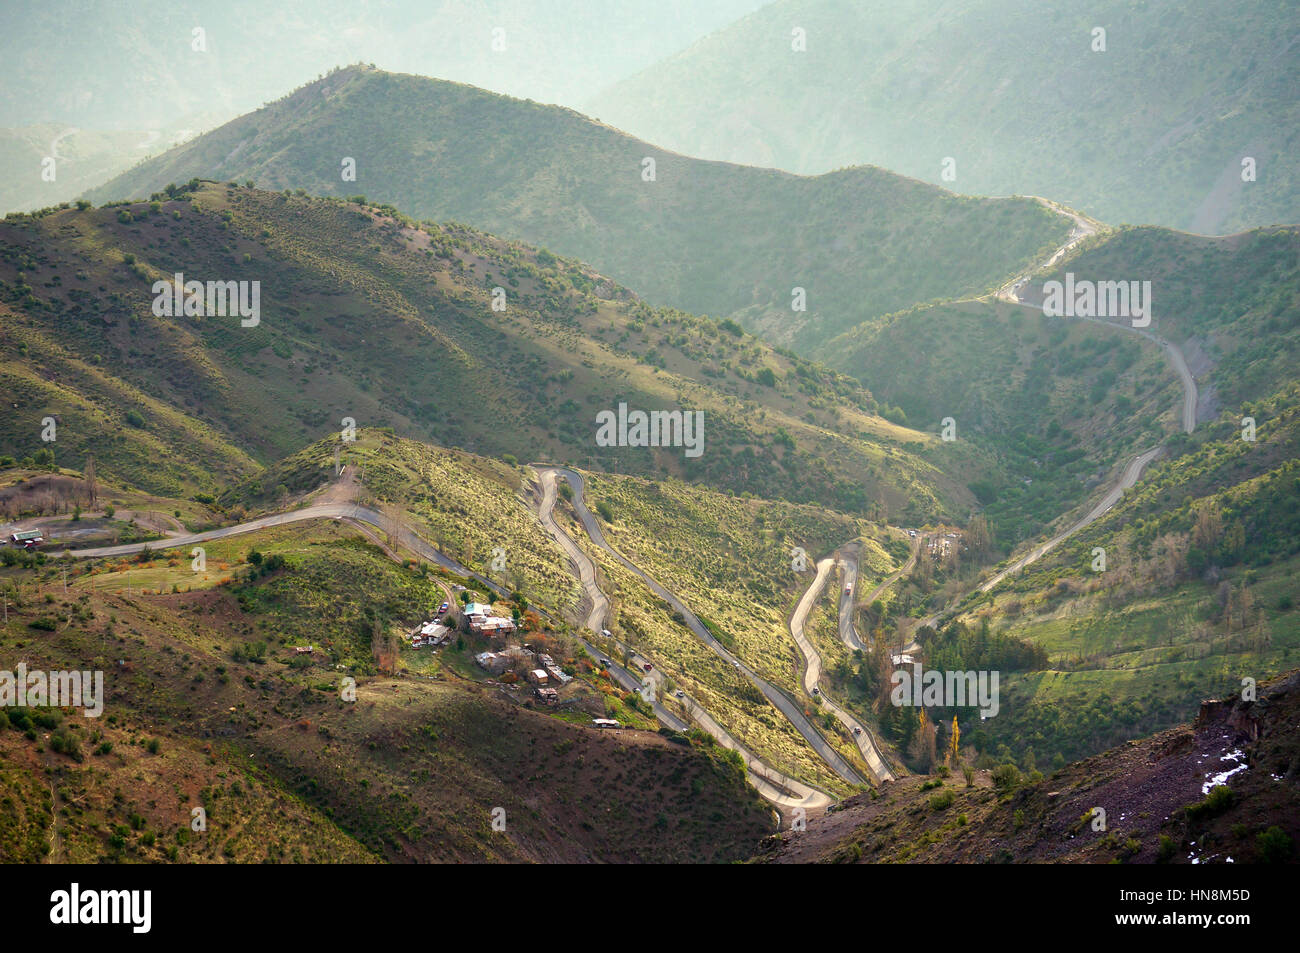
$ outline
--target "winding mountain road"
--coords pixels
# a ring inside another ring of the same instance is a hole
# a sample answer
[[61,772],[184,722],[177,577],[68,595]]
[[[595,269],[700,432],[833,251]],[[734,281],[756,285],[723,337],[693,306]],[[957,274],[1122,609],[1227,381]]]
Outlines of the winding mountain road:
[[[554,470],[538,470],[543,495],[539,506],[538,517],[543,527],[564,551],[576,568],[584,595],[584,600],[588,608],[584,626],[595,632],[602,632],[608,624],[609,599],[596,582],[596,567],[588,555],[563,531],[553,516],[557,497],[557,484]],[[636,688],[640,688],[639,679]]]
[[394,525],[392,520],[374,510],[356,503],[322,503],[259,518],[219,529],[146,542],[73,550],[63,550],[52,558],[98,558],[137,554],[147,549],[155,551],[186,548],[210,541],[241,535],[276,526],[306,521],[331,519],[356,521],[369,524],[394,536],[401,546],[458,575],[473,579],[502,596],[505,591],[497,584],[451,559],[404,525]]
[[845,590],[840,594],[838,612],[838,632],[840,640],[852,650],[865,650],[865,646],[856,630],[853,611],[858,572],[858,562],[855,553],[846,550],[838,562],[844,571]]
[[[814,579],[795,606],[788,624],[790,632],[801,652],[805,661],[803,680],[805,690],[810,696],[817,694],[821,699],[821,706],[831,712],[848,729],[862,756],[878,782],[895,780],[868,728],[821,689],[819,685],[822,671],[822,659],[805,633],[807,616],[823,591],[830,572],[837,560],[829,557],[818,562]],[[843,626],[843,614],[839,620]]]
[[798,703],[757,674],[719,642],[677,595],[664,587],[608,543],[598,522],[585,504],[585,484],[581,474],[568,468],[537,464],[533,466],[543,481],[564,478],[573,491],[572,506],[590,540],[643,581],[651,591],[682,616],[688,628],[702,642],[746,677],[791,723],[807,742],[840,778],[856,786],[867,782],[829,743],[815,728]]
[[[1156,447],[1139,454],[1130,460],[1116,481],[1087,514],[1065,530],[1027,552],[978,586],[977,592],[988,593],[1010,575],[1019,572],[1107,513],[1140,478],[1148,465],[1159,456],[1162,448]],[[1181,426],[1185,433],[1192,433],[1197,425],[1198,386],[1182,352],[1176,345],[1147,328],[1135,328],[1128,324],[1095,317],[1082,317],[1078,320],[1087,320],[1140,335],[1159,346],[1180,380],[1183,393],[1180,409]],[[1023,299],[1020,292],[1030,276],[1026,276],[998,291],[998,296],[1015,304],[1041,312],[1041,305]],[[1085,235],[1061,248],[1044,267],[1050,266]],[[935,624],[943,611],[922,619],[917,628]],[[919,647],[914,639],[904,650],[911,651]],[[1083,224],[1081,219],[1062,209],[1057,210],[1075,217],[1077,224]]]
[[[784,809],[802,808],[806,811],[823,809],[834,801],[828,794],[783,774],[761,760],[730,734],[697,702],[684,694],[681,700],[691,719],[725,748],[737,751],[744,761],[750,781],[766,800]],[[543,527],[562,548],[577,570],[587,607],[585,628],[602,633],[608,621],[609,600],[597,583],[595,563],[559,525],[554,516],[560,470],[553,467],[535,466],[543,493],[537,515]],[[645,677],[655,684],[654,713],[661,722],[678,731],[686,731],[690,725],[660,702],[659,676],[657,669],[646,675],[629,671],[610,660],[608,671],[626,690],[640,692]],[[595,658],[603,658],[605,654],[583,639],[585,647]],[[581,511],[575,489],[575,512],[590,514],[583,501]],[[643,580],[649,578],[635,569]],[[633,661],[641,661],[632,652]]]
[[[499,595],[506,595],[502,587],[447,556],[409,528],[368,507],[349,502],[318,503],[214,530],[154,541],[62,551],[55,558],[89,559],[131,555],[148,550],[181,549],[288,524],[317,520],[349,520],[367,524],[394,536],[400,546],[458,575],[472,579]],[[687,703],[695,720],[723,746],[740,752],[756,788],[767,800],[785,809],[802,808],[809,811],[823,809],[834,802],[829,795],[785,775],[761,761],[722,728],[701,708],[688,698]],[[556,525],[552,517],[555,483],[551,478],[549,495],[544,493],[543,502],[549,523],[558,532],[557,541],[580,569],[580,579],[590,603],[586,627],[597,629],[608,610],[608,600],[595,584],[595,569],[589,558]],[[660,721],[678,730],[687,730],[687,723],[656,701],[653,708]],[[639,677],[613,664],[610,673],[629,690],[641,689]],[[585,648],[596,658],[603,654],[584,639]]]
[[[763,798],[786,811],[801,808],[807,812],[823,810],[835,801],[826,793],[785,775],[765,763],[732,736],[702,707],[687,694],[680,699],[692,721],[724,747],[738,752],[745,764],[749,781]],[[628,691],[640,692],[643,677],[655,683],[656,700],[652,703],[653,711],[660,722],[675,730],[685,732],[691,725],[657,700],[660,694],[658,671],[643,675],[620,666],[611,659],[607,668],[613,678]],[[585,640],[581,640],[593,657],[604,658],[604,653]],[[640,656],[630,652],[634,663],[640,662]]]
[[1025,285],[1033,274],[1053,266],[1082,241],[1099,230],[1099,224],[1057,203],[1034,195],[1035,200],[1049,209],[1073,220],[1074,224],[1065,243],[1054,250],[1048,258],[1037,266],[1009,281],[995,292],[995,297],[1016,301],[1019,289]]

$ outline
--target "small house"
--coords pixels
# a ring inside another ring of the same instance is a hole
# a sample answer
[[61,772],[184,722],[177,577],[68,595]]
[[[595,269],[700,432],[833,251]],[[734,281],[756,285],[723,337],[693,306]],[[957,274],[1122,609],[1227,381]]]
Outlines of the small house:
[[503,636],[514,632],[516,628],[514,621],[510,617],[488,616],[476,624],[472,619],[471,624],[477,632],[490,636]]
[[539,654],[537,657],[537,663],[547,674],[551,682],[562,686],[566,684],[571,680],[572,677],[563,672],[561,668],[549,654]]
[[542,669],[532,669],[527,673],[527,678],[530,683],[536,686],[540,686],[547,685],[549,680],[546,671]]
[[509,667],[510,659],[506,656],[490,652],[484,652],[475,657],[476,663],[490,674],[497,675],[501,674]]

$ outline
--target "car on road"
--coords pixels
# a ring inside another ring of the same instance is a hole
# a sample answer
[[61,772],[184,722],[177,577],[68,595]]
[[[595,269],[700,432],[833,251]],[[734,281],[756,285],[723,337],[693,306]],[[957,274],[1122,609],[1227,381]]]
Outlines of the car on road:
[[909,537],[913,537],[913,538],[917,536],[917,532],[914,530],[909,530]]
[[818,687],[813,687],[812,692],[813,695],[820,695],[820,691]]
[[853,726],[853,733],[856,735],[862,735],[862,728],[859,726]]
[[844,590],[845,594],[852,594],[852,583],[846,585]]
[[439,606],[438,613],[441,614],[446,613],[449,608],[449,603],[444,602]]
[[647,662],[643,664],[644,671],[649,672],[653,670],[653,665]]
[[674,692],[675,697],[680,698],[684,698],[684,692],[679,689]]
[[740,665],[738,661],[733,660],[732,663],[733,667],[739,669]]
[[610,660],[601,658],[600,660],[600,664],[602,668],[609,669],[611,665]]

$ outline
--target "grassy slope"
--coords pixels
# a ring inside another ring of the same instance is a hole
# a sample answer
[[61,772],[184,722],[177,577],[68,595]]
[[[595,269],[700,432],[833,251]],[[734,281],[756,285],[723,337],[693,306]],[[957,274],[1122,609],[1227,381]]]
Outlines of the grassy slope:
[[[1294,518],[1293,468],[1297,447],[1295,382],[1300,376],[1300,239],[1294,229],[1261,230],[1212,240],[1154,228],[1136,228],[1101,236],[1025,290],[1033,299],[1047,277],[1148,279],[1153,283],[1155,331],[1179,345],[1198,381],[1200,425],[1190,437],[1182,434],[1173,410],[1181,405],[1181,389],[1155,348],[1135,336],[1090,323],[1044,318],[1030,309],[983,302],[958,303],[904,314],[858,328],[837,342],[838,366],[857,371],[885,403],[897,401],[910,413],[935,418],[946,405],[974,446],[947,449],[965,455],[1001,544],[1041,537],[1107,469],[1136,451],[1165,442],[1167,455],[1111,513],[993,595],[965,602],[963,613],[1044,645],[1052,659],[1050,672],[1006,675],[1004,712],[973,734],[989,752],[1005,744],[1019,757],[1073,758],[1186,719],[1203,694],[1218,692],[1247,673],[1259,679],[1296,663],[1297,615],[1281,601],[1296,555],[1284,537]],[[1224,521],[1211,552],[1190,553],[1197,511],[1209,506]],[[1247,620],[1224,618],[1224,582],[1239,596],[1243,587],[1253,593],[1254,607]],[[904,583],[898,593],[905,609],[936,605],[954,592],[927,593]],[[1257,442],[1241,440],[1241,416],[1257,420]],[[1092,573],[1093,548],[1107,550],[1107,572]],[[927,349],[915,346],[920,322],[932,327]],[[1226,544],[1236,525],[1242,541]]]
[[[589,111],[655,142],[690,154],[814,173],[850,163],[872,162],[938,184],[943,156],[956,158],[955,188],[978,194],[1034,194],[1052,197],[1108,221],[1158,223],[1215,234],[1297,220],[1296,69],[1288,6],[1271,0],[1209,0],[1192,8],[1109,0],[1081,9],[1065,0],[958,0],[940,5],[923,0],[868,6],[848,0],[780,0],[594,98]],[[1241,157],[1257,159],[1258,181],[1241,182]],[[791,52],[791,27],[807,31],[807,52]],[[1092,52],[1092,29],[1107,29],[1107,51]]]
[[[255,181],[267,188],[293,187],[340,197],[361,192],[421,218],[453,219],[583,259],[654,301],[698,313],[734,316],[772,341],[810,347],[863,319],[923,301],[984,290],[1044,248],[1056,245],[1066,230],[1064,220],[1031,201],[968,199],[874,168],[854,168],[815,178],[692,159],[644,143],[568,110],[505,98],[472,87],[354,67],[327,77],[131,171],[91,193],[97,201],[137,197],[194,176]],[[791,312],[792,287],[807,290],[808,312]],[[357,160],[356,182],[341,180],[341,157]],[[657,160],[655,182],[640,177],[645,156]]]
[[[67,598],[46,571],[5,570],[6,582],[21,586],[0,646],[6,669],[23,659],[33,668],[105,668],[109,701],[102,723],[67,715],[58,733],[76,738],[83,762],[53,751],[49,729],[0,731],[7,789],[33,796],[10,807],[3,855],[12,860],[39,860],[50,847],[60,859],[227,860],[550,860],[734,860],[771,827],[768,813],[731,764],[708,749],[678,746],[646,732],[611,736],[511,704],[450,668],[433,669],[433,681],[370,676],[357,664],[357,703],[339,701],[334,660],[350,665],[348,623],[391,595],[407,617],[424,618],[423,600],[409,587],[429,584],[372,548],[337,537],[350,531],[325,527],[312,534],[298,527],[241,541],[284,556],[287,567],[252,583],[172,595],[128,595],[77,579]],[[309,624],[334,642],[325,656],[291,662],[287,649]],[[208,834],[177,835],[199,802],[210,806]],[[264,663],[243,660],[234,650],[252,639],[268,642]],[[507,832],[491,831],[490,812],[496,805],[506,809]],[[40,616],[56,619],[55,633],[27,628]],[[58,825],[41,800],[53,787]],[[142,746],[151,738],[161,739],[157,753]],[[108,754],[92,753],[106,740],[113,744]]]
[[1102,482],[1117,463],[1156,444],[1178,426],[1181,389],[1158,348],[1133,335],[1084,322],[1068,323],[1000,302],[974,301],[924,307],[865,324],[838,338],[826,350],[826,360],[870,385],[882,403],[898,406],[917,429],[939,431],[944,417],[954,418],[958,442],[932,447],[928,456],[941,468],[966,475],[992,524],[995,538],[1003,547],[1040,536],[1085,493]]
[[[796,573],[791,566],[794,546],[805,548],[808,566],[849,541],[864,536],[863,586],[895,569],[893,558],[873,539],[879,528],[834,512],[732,497],[671,481],[654,483],[630,477],[588,476],[588,500],[591,507],[604,507],[613,520],[604,522],[608,541],[663,585],[676,592],[726,646],[762,676],[792,696],[803,698],[810,714],[814,703],[803,694],[798,655],[786,624],[789,613],[811,579],[811,572]],[[716,698],[716,684],[738,683],[733,692],[748,695],[747,689],[710,650],[697,648],[694,637],[682,627],[647,634],[635,613],[638,607],[618,601],[616,614],[622,635],[668,665],[670,674],[697,684]],[[836,722],[824,731],[851,761],[860,765],[860,754]],[[607,578],[621,578],[611,561],[601,557]],[[830,598],[820,611],[832,611],[838,600]],[[839,657],[834,651],[824,656],[829,667]],[[711,672],[712,678],[701,678],[699,672]]]
[[[211,483],[190,469],[193,459],[213,459],[216,479],[252,469],[248,458],[271,461],[338,427],[344,417],[476,451],[683,477],[859,509],[880,498],[897,506],[912,498],[930,512],[970,498],[966,490],[911,454],[896,455],[894,468],[876,467],[895,442],[924,442],[924,437],[874,417],[874,398],[850,379],[776,352],[743,333],[681,312],[652,310],[588,269],[459,227],[412,226],[369,207],[208,184],[188,201],[131,205],[127,223],[112,208],[8,220],[0,228],[0,304],[7,318],[0,340],[7,375],[29,395],[9,422],[0,447],[20,457],[41,447],[32,418],[66,410],[65,433],[100,435],[100,469],[152,489]],[[680,451],[595,448],[595,413],[622,400],[633,408],[682,407],[706,412],[706,452],[696,460]],[[152,282],[178,271],[194,277],[261,281],[263,313],[258,327],[242,328],[235,319],[159,319],[150,312]],[[124,427],[113,441],[102,433],[131,410],[144,416],[146,436]],[[153,436],[194,449],[170,457],[148,446]],[[506,312],[491,311],[488,291],[499,284],[508,290]],[[104,421],[89,427],[76,411],[92,398]],[[59,403],[47,390],[56,383],[77,391]],[[147,454],[163,466],[143,467],[137,458]]]
[[[808,578],[789,572],[791,546],[804,545],[812,555],[840,545],[866,528],[859,520],[815,508],[759,499],[744,500],[674,481],[659,482],[590,474],[591,506],[603,501],[622,514],[609,536],[630,557],[709,620],[752,666],[790,691],[796,687],[793,650],[782,619],[798,587]],[[405,519],[451,556],[563,619],[575,615],[581,593],[563,555],[537,521],[524,494],[529,472],[508,464],[364,430],[341,458],[361,472],[365,502],[399,506]],[[835,791],[843,787],[791,726],[746,681],[689,633],[639,579],[590,546],[614,606],[610,626],[616,637],[649,655],[675,687],[683,687],[729,730],[772,765]],[[238,500],[252,511],[286,505],[284,499],[257,495],[263,485],[282,484],[295,493],[313,489],[332,474],[332,442],[323,440],[221,498],[225,504]],[[311,626],[336,615],[329,597],[321,605],[299,604],[288,622],[299,641],[312,641]],[[349,646],[351,664],[359,664],[369,645],[354,638]],[[390,594],[367,584],[379,609],[394,601]],[[494,550],[503,550],[505,570],[493,570]],[[574,522],[569,524],[570,536],[583,544],[586,537]],[[355,630],[356,618],[338,614],[339,625]],[[223,546],[209,560],[229,557]],[[172,571],[184,581],[185,564]],[[557,514],[569,516],[563,502]],[[170,586],[171,576],[155,584]]]
[[[1238,424],[1226,416],[1206,426],[1200,445],[1156,468],[1112,512],[994,594],[967,603],[965,612],[995,619],[1013,634],[1042,643],[1052,658],[1051,671],[1011,678],[1003,716],[986,726],[990,748],[1006,742],[1019,753],[1034,745],[1039,756],[1060,751],[1067,759],[1186,719],[1202,696],[1219,692],[1249,676],[1260,680],[1295,665],[1300,656],[1300,612],[1295,608],[1290,585],[1300,559],[1294,536],[1299,496],[1295,461],[1300,454],[1295,387],[1283,398],[1258,404],[1270,421],[1254,445],[1240,439]],[[1203,537],[1196,528],[1199,512],[1217,513],[1218,527]],[[1090,569],[1097,546],[1106,551],[1106,570],[1097,574]],[[1066,714],[1089,706],[1096,710],[1087,723]]]

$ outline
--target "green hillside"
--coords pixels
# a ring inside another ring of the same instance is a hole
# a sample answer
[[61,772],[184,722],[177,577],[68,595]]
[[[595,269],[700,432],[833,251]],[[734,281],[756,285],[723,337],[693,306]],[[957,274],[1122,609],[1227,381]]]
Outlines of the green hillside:
[[[872,167],[845,169],[814,178],[689,158],[636,139],[570,110],[503,97],[469,86],[352,66],[141,165],[89,194],[97,202],[141,197],[192,177],[254,181],[263,188],[303,188],[312,193],[345,197],[360,193],[422,219],[455,220],[589,262],[654,303],[717,317],[730,316],[771,341],[805,349],[867,318],[929,300],[982,292],[1015,274],[1017,266],[1061,242],[1069,221],[1028,200],[969,199]],[[355,181],[343,179],[343,160],[355,159]],[[806,310],[794,310],[795,288],[803,288]],[[654,159],[654,181],[644,180],[645,159]]]
[[[1300,170],[1297,166],[1297,86],[1300,82],[1293,4],[1272,0],[1211,0],[1193,5],[1107,0],[1081,7],[1066,0],[909,0],[883,5],[840,0],[779,0],[587,101],[586,110],[634,134],[689,154],[814,174],[849,164],[872,163],[970,194],[1033,194],[1051,197],[1106,221],[1161,224],[1213,235],[1300,220]],[[1242,158],[1255,159],[1255,181],[1242,181]],[[792,51],[792,30],[806,31],[806,51]],[[956,179],[941,179],[942,162],[954,158]],[[1105,29],[1105,51],[1093,51],[1095,27]]]
[[[396,562],[350,527],[317,522],[211,545],[212,568],[228,567],[222,584],[197,587],[188,565],[167,555],[74,565],[67,579],[50,566],[0,568],[9,608],[0,630],[0,656],[24,659],[34,670],[93,669],[104,673],[105,708],[97,720],[59,708],[22,707],[0,712],[0,862],[13,863],[645,862],[729,862],[747,857],[755,841],[773,830],[772,816],[729,755],[711,746],[670,740],[649,729],[605,733],[590,726],[592,714],[605,715],[603,683],[588,663],[567,691],[563,711],[538,710],[525,692],[487,683],[465,649],[401,650],[393,671],[376,672],[370,646],[382,636],[397,641],[451,590],[436,575]],[[546,645],[567,665],[578,666],[571,640],[557,634]],[[156,583],[168,573],[179,582],[142,592],[142,577]],[[355,700],[343,697],[343,677],[355,679]],[[134,569],[134,581],[121,588],[121,568]],[[204,809],[205,829],[191,826],[197,808]]]
[[[1078,280],[1144,276],[1153,285],[1153,330],[1184,353],[1198,389],[1197,426],[1187,435],[1178,423],[1183,391],[1158,345],[1106,323],[1043,317],[1037,308],[969,301],[924,313],[981,359],[954,364],[946,380],[929,369],[930,397],[948,392],[974,406],[1019,410],[1004,419],[989,411],[979,415],[971,459],[989,456],[1021,467],[1029,454],[1055,465],[1034,480],[1064,494],[1076,469],[1086,476],[1100,459],[1120,460],[1145,447],[1163,446],[1163,454],[1107,514],[990,592],[959,599],[955,626],[920,635],[930,664],[959,669],[973,667],[981,640],[1007,638],[1029,642],[1043,654],[1030,665],[1006,666],[1003,709],[996,719],[972,725],[966,739],[990,757],[1016,757],[1023,767],[1064,762],[1192,718],[1201,697],[1229,690],[1245,676],[1261,681],[1295,666],[1300,656],[1300,617],[1294,602],[1300,447],[1300,231],[1274,228],[1218,240],[1143,227],[1098,238],[1055,269],[1030,281],[1021,294],[1038,301],[1044,280],[1072,272]],[[988,574],[973,566],[957,580],[908,579],[894,597],[917,616],[943,607]],[[1025,510],[1031,492],[1009,485],[977,485],[1004,552],[1025,550],[1006,517]],[[871,360],[869,348],[853,355],[882,397],[925,408],[927,396]],[[897,354],[907,336],[885,325],[861,329],[843,343],[889,341]],[[1025,383],[1053,368],[1053,388],[1040,392]],[[1142,356],[1125,371],[1115,363],[1140,341]],[[1024,327],[1047,337],[1046,347],[1024,348]],[[1028,537],[1035,543],[1050,534],[1041,524]],[[1058,512],[1081,512],[1061,495]],[[1018,405],[1014,396],[1023,387],[1030,404]],[[1070,388],[1093,387],[1086,400]]]
[[[15,405],[5,419],[0,451],[22,461],[46,449],[75,469],[93,451],[102,472],[134,486],[175,495],[206,491],[346,426],[345,419],[480,453],[653,475],[676,475],[730,489],[862,510],[874,506],[935,512],[969,502],[966,489],[908,450],[932,439],[881,419],[871,394],[848,378],[774,351],[733,324],[651,307],[587,267],[458,226],[416,225],[391,209],[197,182],[192,193],[176,188],[148,203],[6,218],[0,228],[0,371]],[[697,457],[678,447],[603,447],[595,443],[597,411],[616,409],[621,401],[633,408],[699,410],[705,414],[705,445]],[[262,314],[256,326],[244,327],[239,317],[159,317],[153,313],[153,285],[179,272],[194,280],[259,281]],[[58,421],[57,442],[41,440],[44,418]],[[494,288],[502,288],[505,311],[493,311]]]

